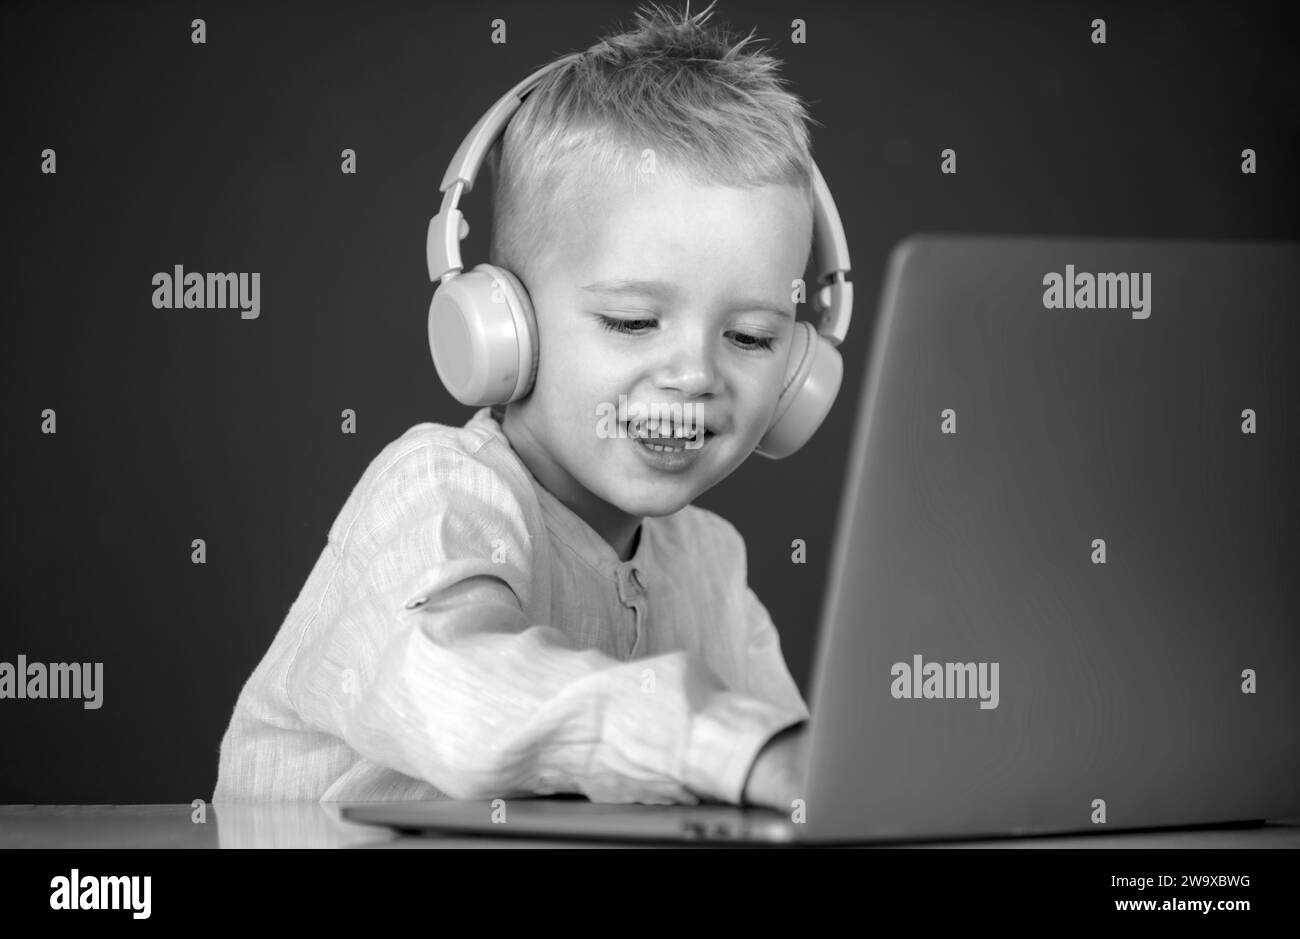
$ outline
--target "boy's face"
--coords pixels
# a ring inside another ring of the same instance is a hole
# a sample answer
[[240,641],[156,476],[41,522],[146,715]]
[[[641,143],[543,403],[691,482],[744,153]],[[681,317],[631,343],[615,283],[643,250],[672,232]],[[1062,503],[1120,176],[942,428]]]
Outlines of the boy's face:
[[[736,469],[755,449],[775,410],[790,350],[796,310],[791,283],[802,276],[812,235],[812,214],[799,191],[782,185],[748,189],[698,185],[659,174],[631,186],[611,186],[591,194],[587,207],[565,210],[555,245],[547,245],[526,286],[534,304],[540,337],[538,375],[531,395],[507,408],[505,432],[535,477],[618,550],[626,547],[641,518],[675,513]],[[622,395],[629,410],[679,404],[709,430],[702,446],[685,450],[684,466],[667,466],[631,435],[608,436],[608,412],[617,409]],[[620,321],[629,332],[608,331],[603,321]]]

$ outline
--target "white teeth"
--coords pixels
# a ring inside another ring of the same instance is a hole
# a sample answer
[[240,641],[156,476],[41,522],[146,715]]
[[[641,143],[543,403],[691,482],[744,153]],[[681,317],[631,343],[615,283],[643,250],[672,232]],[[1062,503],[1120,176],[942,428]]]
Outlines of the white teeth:
[[665,425],[648,425],[638,430],[629,424],[629,432],[634,436],[643,437],[675,437],[685,439],[695,439],[703,433],[703,429],[697,428],[692,434],[687,434],[684,425],[673,427]]
[[[642,447],[658,452],[673,453],[678,453],[683,452],[683,446],[671,445],[663,445],[652,443],[645,437],[639,437],[632,435]],[[694,452],[694,450],[705,445],[703,438],[688,438],[688,440],[698,440],[694,447],[689,443],[685,444],[685,452]]]

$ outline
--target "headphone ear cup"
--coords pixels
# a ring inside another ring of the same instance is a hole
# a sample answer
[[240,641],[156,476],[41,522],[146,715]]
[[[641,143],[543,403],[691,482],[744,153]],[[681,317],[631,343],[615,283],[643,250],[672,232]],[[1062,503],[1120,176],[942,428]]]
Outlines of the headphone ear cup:
[[781,459],[795,452],[809,440],[824,420],[834,402],[842,382],[843,372],[842,358],[837,348],[804,320],[795,324],[795,335],[782,391],[772,419],[754,452],[771,459]]
[[475,269],[484,269],[493,273],[498,277],[513,320],[519,348],[518,369],[519,375],[516,388],[506,403],[514,402],[528,395],[531,391],[536,377],[540,348],[539,337],[534,310],[529,293],[517,276],[506,268],[488,264],[480,264]]
[[430,304],[428,319],[428,339],[436,370],[448,392],[462,404],[477,407],[510,403],[528,394],[535,378],[539,350],[534,312],[528,293],[515,275],[501,267],[481,263],[468,272],[462,273],[439,285]]

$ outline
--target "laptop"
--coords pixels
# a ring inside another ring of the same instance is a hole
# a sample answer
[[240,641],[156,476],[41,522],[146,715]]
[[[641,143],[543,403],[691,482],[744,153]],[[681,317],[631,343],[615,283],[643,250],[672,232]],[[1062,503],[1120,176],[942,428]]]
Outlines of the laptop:
[[345,805],[341,817],[412,833],[639,841],[697,840],[754,843],[873,843],[1097,832],[1228,824],[1300,816],[1300,516],[1299,243],[919,235],[906,238],[891,254],[853,435],[815,661],[805,802],[787,814],[758,807],[595,805],[582,798],[508,799],[504,818],[490,802],[400,802]]

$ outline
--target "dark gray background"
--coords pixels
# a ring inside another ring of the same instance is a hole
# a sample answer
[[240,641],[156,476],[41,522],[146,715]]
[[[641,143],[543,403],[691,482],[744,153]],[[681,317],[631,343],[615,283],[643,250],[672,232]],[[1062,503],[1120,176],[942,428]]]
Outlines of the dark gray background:
[[[440,387],[427,350],[425,234],[448,159],[474,121],[509,87],[557,54],[586,47],[634,14],[635,3],[201,4],[5,4],[0,39],[4,102],[3,255],[10,300],[3,342],[5,582],[0,661],[104,662],[104,707],[89,712],[77,701],[0,701],[0,803],[181,803],[212,794],[219,742],[241,686],[263,654],[322,548],[328,527],[370,459],[415,422],[463,423],[471,414]],[[1296,36],[1278,4],[914,3],[722,2],[713,18],[766,38],[815,116],[814,152],[843,217],[855,267],[857,314],[844,347],[845,383],[836,407],[809,446],[781,463],[754,458],[697,503],[732,520],[748,540],[750,580],[780,629],[789,666],[806,692],[853,419],[888,249],[909,232],[928,231],[1295,239],[1300,85],[1293,63]],[[153,310],[151,276],[179,264],[188,270],[262,272],[262,316],[245,322],[236,310]],[[470,264],[485,259],[489,199],[483,184],[464,203],[474,230],[463,246]],[[958,175],[939,174],[939,151],[957,149]],[[789,44],[793,17],[808,21],[808,45]],[[1258,151],[1258,175],[1238,172],[1243,147]],[[358,151],[358,176],[338,172],[344,147]],[[207,46],[190,44],[192,17],[207,19]],[[57,149],[58,175],[39,173],[43,148]],[[58,435],[40,434],[42,409],[58,411]],[[492,18],[508,21],[507,44],[489,43]],[[357,410],[359,433],[339,433],[342,409]],[[190,541],[207,540],[207,565],[190,564]],[[790,564],[792,539],[807,540],[808,564]],[[1106,18],[1108,44],[1092,45],[1090,21]]]

